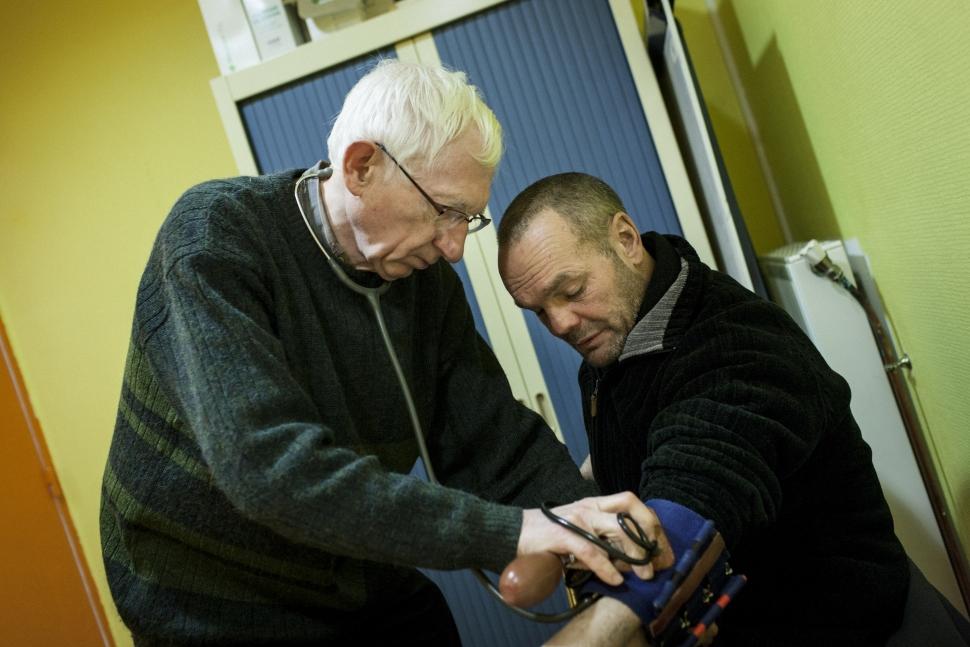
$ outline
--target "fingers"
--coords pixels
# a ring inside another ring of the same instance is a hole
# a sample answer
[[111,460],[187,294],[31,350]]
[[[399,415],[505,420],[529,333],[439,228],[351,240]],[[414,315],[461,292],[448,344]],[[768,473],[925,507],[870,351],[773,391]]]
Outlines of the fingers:
[[[668,539],[657,516],[652,509],[643,504],[637,496],[630,492],[622,492],[616,494],[595,498],[596,504],[602,510],[616,513],[621,512],[627,512],[637,523],[648,538],[657,542],[659,552],[648,567],[634,567],[634,571],[643,579],[649,579],[653,573],[653,569],[662,569],[672,567],[676,559]],[[627,536],[621,532],[624,538]]]
[[[589,569],[602,581],[615,586],[622,584],[623,578],[621,573],[604,551],[594,544],[571,532],[573,545],[570,551],[580,563]],[[585,528],[591,532],[590,528]]]
[[[613,512],[601,512],[589,513],[586,517],[593,529],[593,533],[607,542],[616,550],[634,559],[643,559],[646,555],[646,550],[625,532],[620,527],[617,521],[617,514]],[[656,557],[650,563],[638,565],[632,565],[619,559],[623,566],[619,568],[624,571],[631,569],[642,579],[650,579],[654,576]],[[658,534],[657,530],[651,525],[644,524],[642,520],[636,520],[641,526],[648,540],[656,538]],[[627,519],[627,526],[635,533],[635,530],[631,522]],[[663,546],[662,541],[657,544]]]
[[[576,526],[599,538],[610,545],[614,550],[636,559],[642,559],[645,555],[645,550],[631,539],[617,524],[616,513],[602,511],[596,505],[596,499],[590,499],[557,508],[553,511]],[[621,571],[629,571],[630,565],[622,561],[614,562],[612,556],[600,547],[577,534],[567,530],[570,535],[570,552],[603,581],[615,585],[622,581]],[[653,564],[634,567],[641,578],[649,578],[653,576]]]
[[[578,563],[592,571],[603,581],[615,585],[622,583],[622,576],[604,552],[594,544],[578,534],[549,520],[538,510],[523,510],[523,520],[517,550],[519,556],[546,551],[560,555],[574,555]],[[601,519],[591,523],[590,517],[597,515],[605,516],[609,513],[602,513],[587,504],[576,503],[554,509],[554,513],[593,535],[598,535],[598,529],[604,525]]]
[[[668,540],[655,513],[629,491],[608,496],[589,498],[555,508],[553,512],[585,531],[612,544],[617,550],[635,559],[642,559],[647,552],[622,530],[617,522],[617,513],[626,512],[641,528],[648,539],[656,541],[660,552],[650,563],[632,566],[634,571],[641,579],[652,579],[655,570],[672,566],[675,559]],[[631,567],[625,562],[614,563],[607,552],[580,535],[548,519],[538,510],[526,510],[523,514],[523,525],[519,540],[518,555],[546,551],[562,555],[573,554],[580,563],[593,572],[604,582],[614,585],[622,583],[622,572]],[[626,524],[632,528],[629,519]]]

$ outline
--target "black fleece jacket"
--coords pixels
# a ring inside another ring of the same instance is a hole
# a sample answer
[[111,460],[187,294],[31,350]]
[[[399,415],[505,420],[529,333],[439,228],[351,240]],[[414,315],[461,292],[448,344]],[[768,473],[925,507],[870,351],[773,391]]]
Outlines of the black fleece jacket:
[[871,452],[849,410],[850,390],[844,379],[832,371],[797,324],[780,308],[749,292],[729,277],[702,264],[693,249],[682,239],[648,232],[642,240],[656,262],[637,321],[617,362],[601,370],[583,364],[579,374],[595,478],[605,493],[634,490],[643,498],[668,498],[714,520],[730,548],[734,569],[747,574],[750,582],[721,619],[719,644],[748,645],[882,644],[899,623],[908,584],[907,561],[871,461]]

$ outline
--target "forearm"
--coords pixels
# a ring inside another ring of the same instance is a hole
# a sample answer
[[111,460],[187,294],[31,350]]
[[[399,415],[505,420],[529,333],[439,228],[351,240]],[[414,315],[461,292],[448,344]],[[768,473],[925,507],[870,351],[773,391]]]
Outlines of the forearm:
[[546,645],[555,646],[614,647],[618,645],[626,645],[630,647],[648,646],[643,632],[640,628],[640,619],[629,607],[617,600],[609,598],[602,598],[580,614],[547,641]]
[[[499,571],[515,556],[516,541],[521,525],[521,509],[487,502],[468,493],[425,482],[415,477],[386,471],[372,456],[360,456],[344,448],[306,450],[300,443],[286,442],[292,454],[284,461],[248,460],[244,469],[219,484],[236,506],[250,518],[297,542],[317,546],[331,553],[375,561],[447,570],[474,566]],[[265,453],[255,449],[240,456],[265,457]],[[280,468],[287,464],[292,467],[284,473]]]

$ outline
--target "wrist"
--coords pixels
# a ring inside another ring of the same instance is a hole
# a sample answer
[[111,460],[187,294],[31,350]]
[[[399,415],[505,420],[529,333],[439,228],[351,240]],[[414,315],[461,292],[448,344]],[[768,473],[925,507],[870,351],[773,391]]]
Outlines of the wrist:
[[517,542],[516,555],[519,556],[535,552],[534,532],[537,525],[542,523],[544,518],[540,510],[536,509],[522,509],[522,522]]

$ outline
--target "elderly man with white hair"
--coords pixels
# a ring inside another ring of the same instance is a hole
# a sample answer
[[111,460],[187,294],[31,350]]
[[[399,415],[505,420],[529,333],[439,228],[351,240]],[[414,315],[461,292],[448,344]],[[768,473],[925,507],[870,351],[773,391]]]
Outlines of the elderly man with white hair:
[[[627,512],[661,542],[656,517],[631,494],[587,499],[595,492],[539,417],[516,402],[494,355],[476,332],[460,280],[448,263],[460,260],[467,235],[489,223],[482,214],[502,151],[501,128],[464,74],[390,60],[378,64],[349,93],[327,143],[332,162],[273,174],[211,181],[190,189],[178,200],[160,229],[139,288],[118,416],[103,483],[101,544],[113,599],[138,644],[457,644],[460,638],[440,593],[416,568],[501,570],[515,556],[536,553],[572,554],[606,581],[621,581],[617,567],[590,543],[546,519],[536,506],[547,499],[566,503],[558,514],[643,556],[617,526],[617,512]],[[440,485],[407,475],[424,443]],[[661,561],[634,569],[648,578]]]

